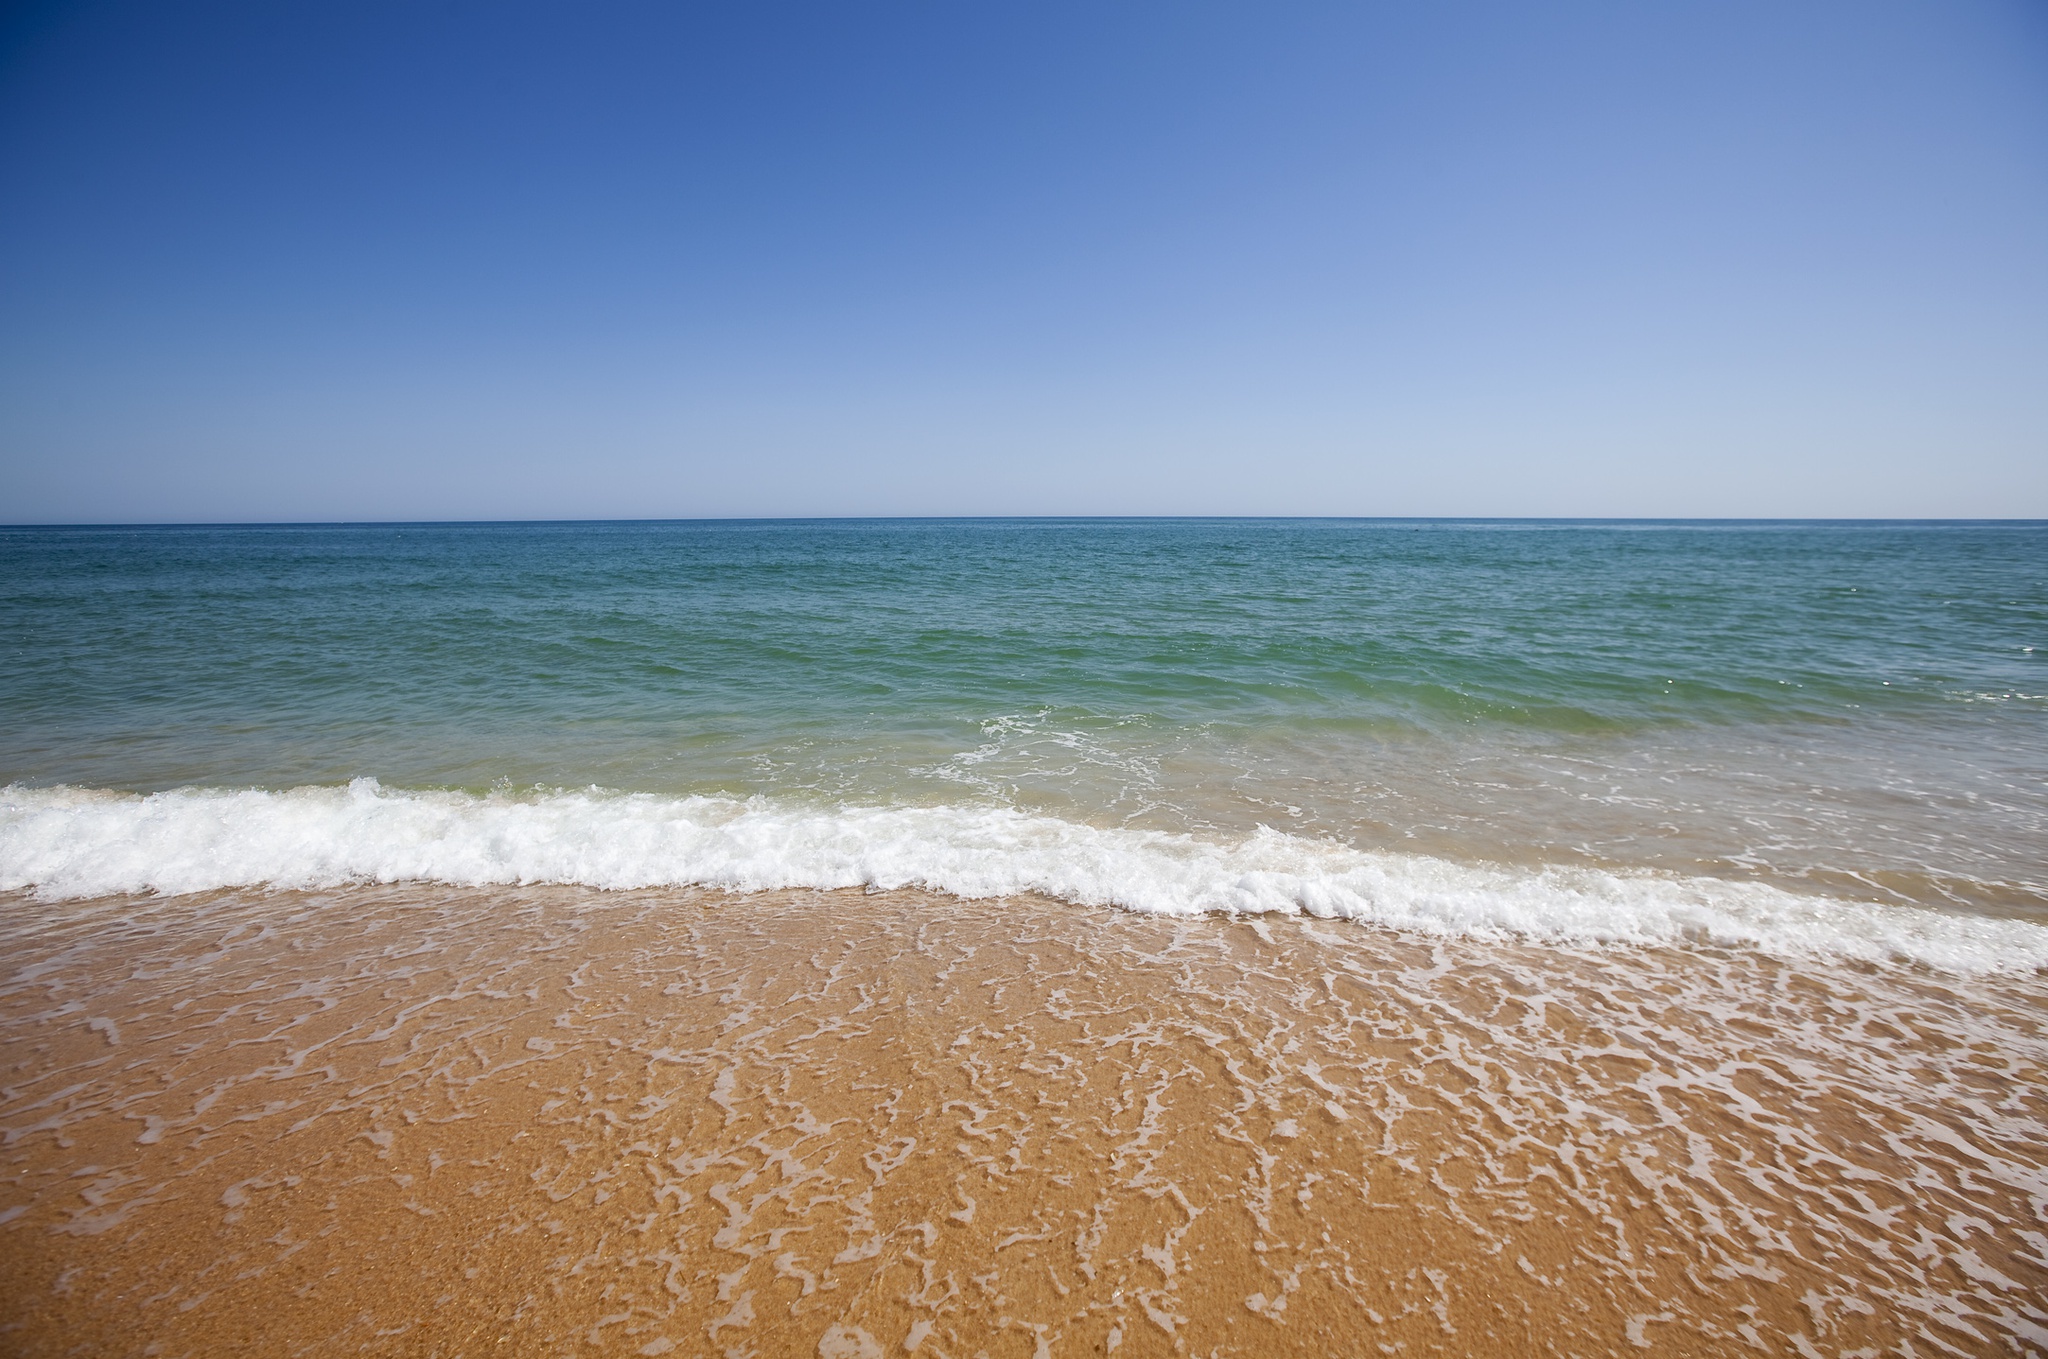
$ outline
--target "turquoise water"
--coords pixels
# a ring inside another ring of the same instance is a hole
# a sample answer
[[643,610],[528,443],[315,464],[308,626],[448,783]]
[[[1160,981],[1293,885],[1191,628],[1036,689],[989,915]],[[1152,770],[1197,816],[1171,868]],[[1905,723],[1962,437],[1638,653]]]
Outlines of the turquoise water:
[[20,819],[48,806],[49,790],[304,789],[374,778],[382,790],[465,790],[477,804],[592,789],[757,803],[794,815],[846,809],[987,809],[1234,844],[1266,827],[1317,845],[1432,855],[1457,864],[1558,865],[1709,876],[1832,895],[2048,918],[2048,525],[2020,524],[1037,521],[758,522],[0,530],[0,773]]

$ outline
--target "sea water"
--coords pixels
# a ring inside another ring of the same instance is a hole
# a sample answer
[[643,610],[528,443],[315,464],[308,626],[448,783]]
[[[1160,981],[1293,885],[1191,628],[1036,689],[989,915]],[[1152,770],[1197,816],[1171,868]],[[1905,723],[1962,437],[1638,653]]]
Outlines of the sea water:
[[52,897],[377,881],[758,887],[923,886],[970,897],[1030,891],[1154,912],[1297,911],[1420,929],[1642,941],[1706,936],[1968,967],[2048,963],[2048,524],[1265,520],[967,520],[12,529],[0,534],[0,887]]

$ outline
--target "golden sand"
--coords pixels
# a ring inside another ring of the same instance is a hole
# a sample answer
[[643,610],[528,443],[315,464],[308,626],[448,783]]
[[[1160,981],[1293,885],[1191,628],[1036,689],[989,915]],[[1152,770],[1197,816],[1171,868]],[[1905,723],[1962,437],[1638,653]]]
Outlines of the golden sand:
[[85,903],[0,902],[8,979],[0,989],[0,1350],[22,1355],[1153,1355],[2048,1354],[2048,1046],[2040,981],[1966,982],[1896,969],[1801,967],[1718,950],[1577,950],[1413,937],[1288,919],[1174,921],[1027,899],[977,903],[917,894],[390,889]]

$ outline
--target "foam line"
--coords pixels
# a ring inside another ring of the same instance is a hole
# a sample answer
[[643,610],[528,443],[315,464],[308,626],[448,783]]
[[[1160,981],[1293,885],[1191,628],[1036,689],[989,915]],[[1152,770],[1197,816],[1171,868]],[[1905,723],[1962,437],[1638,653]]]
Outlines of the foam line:
[[1797,895],[1765,884],[1576,868],[1511,868],[1352,848],[1265,829],[1232,843],[1158,831],[1099,827],[997,807],[812,808],[765,800],[567,792],[524,797],[392,790],[365,778],[349,785],[279,791],[186,789],[146,796],[79,789],[0,789],[0,890],[31,891],[44,901],[133,893],[179,894],[231,887],[330,888],[351,883],[420,881],[461,885],[561,883],[616,889],[692,884],[743,891],[785,888],[920,887],[972,899],[1035,892],[1079,903],[1163,914],[1287,912],[1429,933],[1655,945],[1703,940],[1753,946],[1781,955],[1910,961],[1967,973],[2048,968],[2048,928],[2027,922]]

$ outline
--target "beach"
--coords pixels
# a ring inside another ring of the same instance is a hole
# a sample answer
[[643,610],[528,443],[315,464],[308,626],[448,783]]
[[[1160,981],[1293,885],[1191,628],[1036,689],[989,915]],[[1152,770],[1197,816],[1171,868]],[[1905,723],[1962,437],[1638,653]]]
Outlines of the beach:
[[2048,1355],[2048,710],[2043,526],[1337,521],[837,521],[0,531],[0,1209],[0,1350],[27,1355],[1168,1355]]
[[2048,4],[1873,5],[275,5],[15,4],[0,25],[0,1035],[0,1359],[2048,1359],[2048,199]]
[[22,1354],[1158,1354],[2033,1353],[2045,1347],[2042,1211],[2048,1200],[2048,998],[2034,976],[1961,982],[1923,970],[1787,964],[1742,949],[1512,946],[1275,916],[1175,920],[1024,897],[982,903],[924,893],[397,888],[101,900],[37,925],[10,909],[3,1008],[8,1347]]

